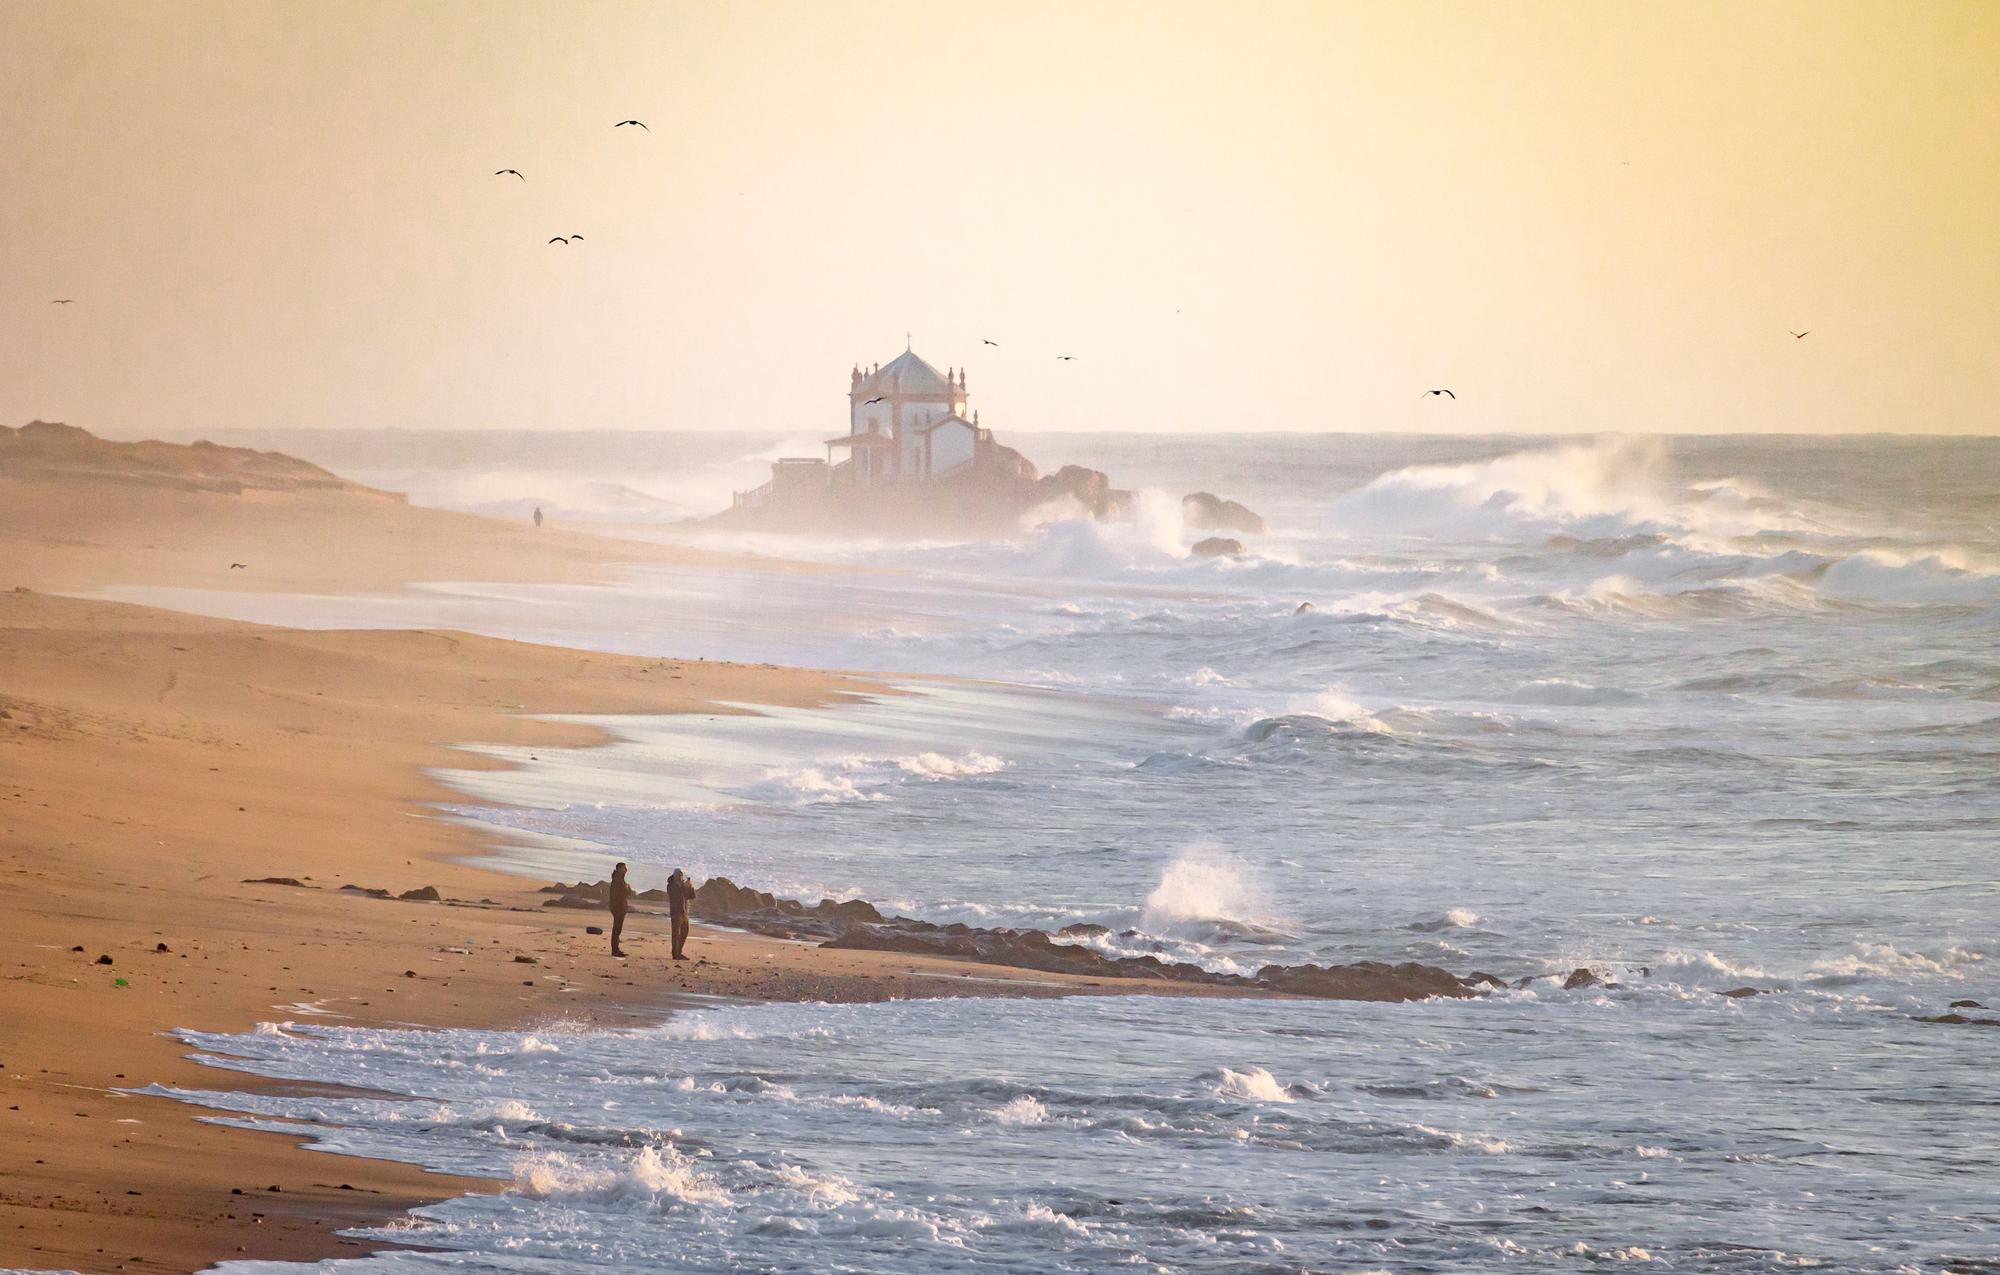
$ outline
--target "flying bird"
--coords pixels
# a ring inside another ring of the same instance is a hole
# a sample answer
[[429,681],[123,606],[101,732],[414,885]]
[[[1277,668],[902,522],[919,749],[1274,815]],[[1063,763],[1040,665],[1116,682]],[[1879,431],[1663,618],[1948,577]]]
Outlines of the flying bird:
[[1791,332],[1790,334],[1796,339],[1802,339],[1808,335],[1809,335],[1811,330],[1808,330],[1804,332]]
[[515,169],[509,168],[508,169],[498,170],[493,175],[513,175],[525,182],[525,176]]
[[640,120],[634,119],[628,119],[615,124],[613,128],[635,125],[650,133],[650,128]]
[[1059,361],[1073,361],[1076,356],[1065,355],[1057,356]]
[[1427,395],[1432,396],[1442,395],[1451,397],[1455,400],[1456,396],[1454,392],[1449,389],[1432,389],[1425,392]]
[[74,299],[53,299],[50,304],[63,305],[72,304]]
[[239,562],[233,562],[229,565],[229,569],[246,569],[246,565]]
[[570,241],[569,237],[558,236],[552,238],[547,242],[552,243],[561,243],[567,245]]
[[982,339],[982,344],[989,346],[998,347],[998,343],[989,339]]
[[883,401],[883,396],[878,396],[865,401],[863,405],[871,405]]
[[584,237],[583,235],[574,233],[568,237],[570,242],[578,242],[583,241]]

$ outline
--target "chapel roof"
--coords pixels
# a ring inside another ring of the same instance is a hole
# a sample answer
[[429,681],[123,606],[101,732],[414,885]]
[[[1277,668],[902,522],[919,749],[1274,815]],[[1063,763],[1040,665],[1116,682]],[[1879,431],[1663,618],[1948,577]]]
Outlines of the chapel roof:
[[956,389],[944,374],[907,348],[904,353],[873,372],[865,375],[854,393],[865,398],[884,393],[895,393],[906,396],[950,397]]

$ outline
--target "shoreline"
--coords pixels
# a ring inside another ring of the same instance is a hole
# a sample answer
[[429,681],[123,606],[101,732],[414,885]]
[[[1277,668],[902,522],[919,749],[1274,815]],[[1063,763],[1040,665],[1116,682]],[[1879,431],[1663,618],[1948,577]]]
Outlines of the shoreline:
[[[207,1111],[167,1097],[120,1092],[150,1084],[213,1091],[218,1073],[190,1058],[175,1029],[230,1031],[291,1017],[350,1026],[611,1027],[657,1021],[689,992],[763,1001],[1187,991],[1155,982],[1067,976],[916,954],[826,950],[724,929],[697,929],[699,965],[675,967],[663,958],[660,922],[635,915],[622,963],[585,932],[601,914],[543,907],[538,882],[478,863],[493,847],[432,808],[459,798],[434,772],[506,766],[466,744],[590,745],[612,738],[597,728],[533,715],[742,711],[731,704],[831,704],[882,691],[873,681],[812,671],[609,656],[434,631],[293,631],[19,590],[0,594],[0,811],[0,960],[15,1028],[0,1031],[0,1124],[21,1161],[0,1166],[0,1265],[193,1272],[230,1257],[308,1260],[381,1248],[336,1234],[445,1197],[500,1185],[308,1150],[310,1139],[203,1124]],[[341,886],[401,892],[433,886],[438,903],[372,897]],[[268,876],[297,878],[312,888],[250,883]]]

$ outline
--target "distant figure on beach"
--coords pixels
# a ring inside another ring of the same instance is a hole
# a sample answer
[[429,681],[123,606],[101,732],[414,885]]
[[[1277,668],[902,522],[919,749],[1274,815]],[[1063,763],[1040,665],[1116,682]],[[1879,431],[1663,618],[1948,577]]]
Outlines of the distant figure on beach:
[[631,889],[626,877],[627,865],[621,861],[615,865],[607,890],[607,903],[612,916],[611,941],[611,954],[615,957],[624,957],[620,942],[631,896]]
[[689,933],[688,909],[694,892],[682,869],[677,867],[670,876],[667,887],[671,918],[672,946],[672,960],[687,960],[684,949]]
[[538,528],[542,526],[544,519],[543,511],[537,506],[533,511],[532,517],[534,525]]

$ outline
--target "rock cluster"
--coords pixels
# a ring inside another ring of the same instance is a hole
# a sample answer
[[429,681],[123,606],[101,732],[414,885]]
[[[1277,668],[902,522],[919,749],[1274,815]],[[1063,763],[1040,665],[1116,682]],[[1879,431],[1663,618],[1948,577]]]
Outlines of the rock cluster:
[[1192,530],[1231,531],[1256,535],[1266,534],[1268,526],[1262,517],[1239,502],[1225,499],[1205,491],[1198,491],[1182,497],[1183,523]]
[[[1479,985],[1499,982],[1488,975],[1464,979],[1439,967],[1412,963],[1357,962],[1345,965],[1267,965],[1252,977],[1217,973],[1189,963],[1168,961],[1153,955],[1112,956],[1068,940],[1087,940],[1110,933],[1102,925],[1073,925],[1053,936],[1042,930],[943,925],[902,917],[885,917],[867,901],[823,899],[812,905],[738,885],[723,876],[701,882],[691,901],[691,914],[698,919],[780,938],[816,941],[828,949],[907,952],[1095,978],[1133,978],[1331,999],[1389,1001],[1472,996]],[[545,886],[544,892],[556,895],[544,906],[602,908],[607,882]],[[635,895],[635,901],[665,901],[664,891],[650,890]]]

